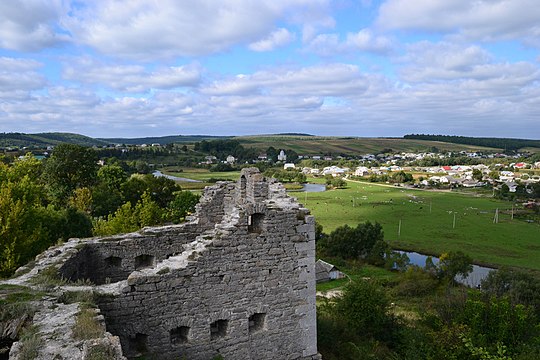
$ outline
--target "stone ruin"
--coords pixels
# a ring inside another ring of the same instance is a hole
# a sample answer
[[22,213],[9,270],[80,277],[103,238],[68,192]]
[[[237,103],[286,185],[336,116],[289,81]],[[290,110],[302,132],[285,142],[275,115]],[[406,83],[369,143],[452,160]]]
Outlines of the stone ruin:
[[[116,358],[133,358],[207,360],[221,357],[225,359],[320,359],[316,342],[315,264],[315,225],[313,216],[294,199],[288,196],[280,183],[263,177],[256,168],[243,169],[237,182],[221,182],[206,188],[194,215],[181,225],[147,228],[138,232],[104,238],[74,239],[39,256],[36,265],[29,273],[13,280],[21,284],[47,267],[54,266],[62,277],[71,281],[90,280],[93,285],[60,286],[60,292],[82,287],[98,294],[98,307],[107,330],[104,340],[116,349]],[[79,344],[79,350],[57,358],[86,358]],[[47,306],[33,317],[47,318]],[[17,358],[17,342],[12,349],[13,358]],[[49,348],[46,358],[56,351]]]

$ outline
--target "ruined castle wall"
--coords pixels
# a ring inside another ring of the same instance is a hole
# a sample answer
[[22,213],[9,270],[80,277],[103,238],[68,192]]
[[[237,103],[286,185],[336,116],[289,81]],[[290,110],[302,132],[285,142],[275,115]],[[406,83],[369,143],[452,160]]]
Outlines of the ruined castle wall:
[[[261,176],[256,169],[243,169],[240,180],[236,183],[219,183],[206,189],[195,214],[188,223],[164,227],[146,228],[139,232],[103,238],[73,239],[57,248],[48,250],[36,259],[36,266],[24,277],[29,278],[52,266],[58,269],[62,276],[72,280],[89,279],[97,285],[78,286],[101,294],[98,306],[104,316],[108,332],[120,339],[123,354],[132,360],[141,355],[154,359],[171,359],[208,360],[219,354],[226,360],[247,359],[285,359],[318,360],[316,341],[315,278],[315,232],[314,219],[307,210],[287,195],[282,185]],[[71,285],[64,290],[74,291]]]
[[169,231],[160,232],[159,235],[150,233],[141,235],[137,233],[123,239],[115,237],[107,238],[94,242],[90,242],[80,248],[77,254],[66,260],[58,272],[65,278],[73,281],[87,279],[96,284],[115,282],[127,279],[128,275],[139,268],[148,267],[162,260],[180,253],[184,251],[183,246],[187,243],[192,242],[201,232],[201,227],[194,224],[186,224],[186,226],[171,227]]
[[[199,236],[195,241],[206,244],[202,250],[185,253],[169,258],[170,267],[157,269],[144,269],[131,274],[121,294],[114,297],[106,297],[99,305],[106,319],[108,331],[120,337],[124,354],[130,358],[145,354],[161,359],[177,359],[183,357],[192,360],[210,359],[220,353],[225,359],[311,359],[317,357],[315,307],[315,268],[314,219],[295,203],[285,198],[282,186],[275,192],[282,197],[269,198],[269,184],[256,181],[253,187],[247,181],[245,194],[251,201],[243,201],[241,186],[224,185],[225,191],[219,191],[223,202],[206,203],[205,212],[210,212],[209,205],[224,209],[220,222],[214,229]],[[187,260],[182,266],[174,266],[175,258],[180,263]],[[236,201],[236,207],[229,206]]]

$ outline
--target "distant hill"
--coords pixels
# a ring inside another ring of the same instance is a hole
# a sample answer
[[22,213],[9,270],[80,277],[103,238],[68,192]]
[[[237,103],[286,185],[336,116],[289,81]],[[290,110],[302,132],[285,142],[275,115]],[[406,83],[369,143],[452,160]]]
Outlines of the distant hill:
[[509,138],[466,137],[462,136],[440,135],[414,134],[404,135],[404,139],[415,139],[437,141],[459,144],[482,146],[499,148],[505,150],[518,150],[522,148],[533,147],[540,148],[540,140],[521,139]]
[[448,151],[503,151],[497,148],[463,144],[455,144],[438,141],[433,141],[414,139],[392,138],[370,138],[348,137],[332,137],[296,135],[280,135],[244,136],[234,137],[233,139],[237,140],[245,147],[253,147],[263,151],[272,146],[277,149],[288,149],[293,150],[301,155],[320,155],[331,154],[335,155],[340,154],[348,155],[369,154],[367,153],[376,154],[389,149],[394,151],[405,152],[432,151],[435,148]]
[[110,143],[107,142],[82,135],[70,133],[40,133],[36,134],[14,133],[0,133],[0,147],[44,147],[57,145],[61,143],[69,143],[87,146],[104,146]]
[[99,140],[114,144],[138,145],[147,144],[158,143],[162,145],[173,143],[191,143],[200,141],[204,140],[221,139],[225,139],[230,137],[222,136],[194,135],[173,135],[171,136],[154,137],[132,138],[100,138]]
[[[0,147],[29,147],[34,146],[41,147],[52,146],[62,143],[70,143],[88,146],[102,146],[116,144],[136,145],[157,143],[164,145],[171,143],[194,143],[204,140],[233,139],[239,141],[241,145],[264,151],[271,146],[277,149],[290,149],[301,155],[345,155],[374,154],[389,150],[411,152],[430,151],[436,148],[442,151],[501,151],[505,149],[512,149],[513,144],[505,140],[519,141],[519,147],[528,146],[534,150],[537,145],[540,149],[540,141],[530,140],[485,138],[469,138],[477,140],[487,139],[492,142],[477,143],[466,143],[468,138],[433,135],[408,135],[404,138],[371,138],[349,137],[321,136],[299,133],[291,133],[245,136],[232,137],[228,136],[190,135],[180,135],[157,137],[129,138],[93,138],[77,134],[67,133],[43,133],[35,134],[13,133],[0,133]],[[435,142],[435,138],[421,139],[417,136],[442,137]],[[448,142],[455,137],[460,143]]]

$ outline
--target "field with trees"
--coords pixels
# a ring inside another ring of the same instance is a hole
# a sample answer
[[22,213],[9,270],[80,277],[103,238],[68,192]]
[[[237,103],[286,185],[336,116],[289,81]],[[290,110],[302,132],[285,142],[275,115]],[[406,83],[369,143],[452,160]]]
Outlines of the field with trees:
[[[331,231],[345,224],[351,225],[367,220],[380,223],[384,231],[385,240],[394,248],[417,251],[423,253],[437,255],[450,250],[462,250],[471,256],[477,263],[489,265],[506,265],[540,270],[540,245],[537,241],[540,237],[540,225],[533,223],[528,223],[518,217],[518,207],[514,207],[514,219],[512,219],[512,203],[485,197],[479,197],[451,192],[424,191],[370,183],[363,183],[348,181],[347,188],[315,193],[298,193],[299,200],[309,208],[326,231]],[[499,209],[498,223],[493,223],[496,210]]]
[[454,144],[446,142],[425,140],[394,138],[369,138],[347,137],[333,137],[282,135],[270,135],[266,136],[244,136],[234,138],[246,147],[251,147],[263,150],[271,146],[280,149],[289,149],[293,150],[300,155],[316,155],[335,154],[354,155],[371,153],[376,154],[389,149],[399,152],[405,151],[406,152],[431,151],[431,149],[436,148],[442,151],[503,151],[500,149],[480,146],[463,144]]

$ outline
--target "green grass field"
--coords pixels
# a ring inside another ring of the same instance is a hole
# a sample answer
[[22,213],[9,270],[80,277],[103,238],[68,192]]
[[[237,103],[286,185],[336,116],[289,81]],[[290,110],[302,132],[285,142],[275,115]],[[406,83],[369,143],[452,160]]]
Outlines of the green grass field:
[[[312,211],[318,222],[322,224],[325,232],[329,233],[337,227],[346,224],[353,226],[365,221],[379,222],[383,227],[385,238],[394,248],[419,251],[428,254],[439,255],[443,252],[461,250],[470,255],[477,263],[489,265],[507,265],[540,270],[540,225],[511,218],[511,203],[484,197],[477,197],[449,192],[433,192],[378,185],[370,183],[360,183],[348,182],[348,189],[326,191],[321,193],[293,194]],[[499,208],[499,223],[493,223],[496,208]],[[398,235],[400,220],[402,229]]]
[[429,151],[432,147],[436,147],[441,150],[452,151],[472,150],[476,151],[487,150],[498,150],[493,148],[488,148],[477,146],[423,140],[392,138],[369,138],[335,137],[305,136],[270,135],[268,136],[249,136],[235,137],[243,146],[256,148],[262,151],[271,146],[277,149],[290,149],[295,151],[299,154],[319,155],[327,153],[357,155],[371,153],[376,153],[389,148],[395,151]]

